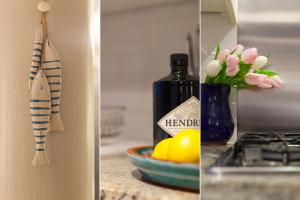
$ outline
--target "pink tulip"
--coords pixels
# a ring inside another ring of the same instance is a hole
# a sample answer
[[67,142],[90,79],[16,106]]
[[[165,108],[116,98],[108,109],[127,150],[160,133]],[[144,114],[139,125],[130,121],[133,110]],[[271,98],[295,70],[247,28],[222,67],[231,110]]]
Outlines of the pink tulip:
[[245,77],[245,82],[251,85],[255,85],[261,88],[272,88],[272,82],[270,78],[268,78],[268,76],[262,74],[258,74],[254,73],[250,70],[248,74]]
[[272,88],[272,82],[269,77],[264,77],[261,83],[260,82],[257,86],[261,88],[267,88],[265,89],[269,88]]
[[235,55],[229,55],[226,60],[227,66],[226,71],[226,75],[228,76],[232,76],[236,75],[239,71],[240,69],[238,65],[239,63],[239,58]]
[[230,50],[228,49],[224,49],[220,51],[217,57],[217,59],[220,63],[224,63],[223,62],[226,58],[229,54],[230,56]]
[[250,63],[254,62],[255,58],[256,60],[257,54],[257,49],[253,47],[254,48],[251,48],[247,49],[242,52],[242,59],[246,64],[250,64]]
[[235,50],[233,54],[236,55],[240,55],[242,52],[244,48],[244,46],[240,44],[237,44],[235,48]]
[[258,85],[258,83],[262,81],[262,76],[259,74],[258,74],[251,72],[251,70],[247,73],[249,74],[246,74],[245,78],[245,82],[251,85]]
[[273,86],[278,87],[282,87],[284,83],[280,77],[276,75],[277,76],[272,76],[270,79]]

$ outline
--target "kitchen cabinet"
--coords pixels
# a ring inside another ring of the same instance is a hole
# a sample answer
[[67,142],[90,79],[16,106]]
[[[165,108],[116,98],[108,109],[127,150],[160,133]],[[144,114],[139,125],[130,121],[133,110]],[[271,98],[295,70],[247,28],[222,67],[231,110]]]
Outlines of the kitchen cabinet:
[[[176,3],[184,3],[185,0],[154,0],[150,1],[130,0],[125,0],[121,1],[117,0],[103,0],[102,3],[102,13],[104,14],[123,11],[127,10],[144,8],[146,7],[157,6],[165,4]],[[218,12],[227,13],[230,17],[231,22],[236,25],[237,19],[238,0],[202,0],[201,3],[201,11],[204,12]]]
[[102,14],[106,14],[111,13],[124,11],[129,10],[133,10],[145,8],[149,7],[158,6],[165,4],[180,3],[185,3],[183,2],[187,0],[153,0],[149,1],[131,0],[121,0],[123,1],[115,0],[102,0],[102,5],[101,3],[102,9]]
[[201,12],[206,12],[227,13],[229,17],[232,24],[236,24],[237,22],[238,1],[239,0],[202,0],[201,3]]
[[[205,67],[209,60],[211,60],[214,54],[214,50],[217,43],[220,43],[221,47],[226,48],[232,48],[237,42],[237,17],[238,5],[236,0],[202,0],[201,3],[201,59],[202,69]],[[202,79],[204,74],[205,70],[202,71]]]

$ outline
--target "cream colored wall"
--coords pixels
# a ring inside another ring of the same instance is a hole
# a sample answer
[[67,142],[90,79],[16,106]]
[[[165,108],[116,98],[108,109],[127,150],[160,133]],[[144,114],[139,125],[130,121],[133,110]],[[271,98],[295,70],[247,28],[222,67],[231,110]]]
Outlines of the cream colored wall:
[[93,110],[92,106],[93,100],[92,95],[90,65],[91,67],[90,50],[88,44],[88,1],[76,0],[49,0],[52,7],[49,17],[49,33],[60,54],[63,64],[63,88],[61,108],[61,113],[65,127],[65,132],[52,134],[47,138],[48,144],[48,154],[52,164],[50,167],[40,168],[32,168],[31,163],[34,153],[34,148],[28,104],[29,94],[27,88],[29,69],[35,32],[39,19],[39,14],[36,10],[36,6],[39,0],[0,0],[0,112],[0,200],[85,200],[92,199],[93,191],[93,141],[93,128],[91,114]]

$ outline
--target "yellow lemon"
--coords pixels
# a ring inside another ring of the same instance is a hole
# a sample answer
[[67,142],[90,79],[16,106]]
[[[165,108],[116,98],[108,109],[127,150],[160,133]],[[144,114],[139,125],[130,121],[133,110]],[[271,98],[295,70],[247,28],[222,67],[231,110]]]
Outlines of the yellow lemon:
[[169,139],[165,139],[161,141],[156,145],[152,154],[152,156],[153,158],[167,160],[168,152],[170,141],[174,138],[167,138]]
[[169,148],[168,146],[167,160],[170,160],[180,162],[199,162],[200,158],[200,130],[192,129],[186,129],[176,134],[170,141]]

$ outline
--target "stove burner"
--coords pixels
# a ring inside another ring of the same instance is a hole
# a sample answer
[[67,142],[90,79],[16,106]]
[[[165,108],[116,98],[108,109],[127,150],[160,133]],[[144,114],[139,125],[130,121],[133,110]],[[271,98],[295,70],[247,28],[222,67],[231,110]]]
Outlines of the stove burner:
[[272,143],[261,148],[261,153],[262,159],[266,160],[281,161],[285,164],[287,164],[292,161],[299,161],[300,159],[300,146],[289,146],[282,142],[278,142],[280,143]]
[[290,148],[289,146],[289,142],[286,137],[285,134],[280,134],[275,132],[274,135],[278,140],[278,141],[262,147],[261,150],[262,159],[268,160],[281,161],[286,165],[291,161],[299,160],[300,158],[300,148],[296,146]]
[[280,142],[282,143],[274,143],[267,145],[266,146],[261,148],[261,153],[262,159],[266,160],[281,161],[285,164],[287,164],[288,163],[290,159],[289,158],[289,152],[287,148],[284,143]]
[[274,170],[274,172],[290,172],[292,169],[300,173],[300,132],[290,132],[276,131],[272,132],[260,131],[252,132],[245,133],[238,139],[236,143],[220,156],[220,157],[210,168],[210,170],[220,170],[224,172],[232,172],[236,171],[245,172],[255,172],[259,171],[268,172]]

